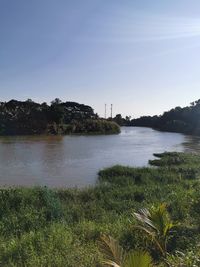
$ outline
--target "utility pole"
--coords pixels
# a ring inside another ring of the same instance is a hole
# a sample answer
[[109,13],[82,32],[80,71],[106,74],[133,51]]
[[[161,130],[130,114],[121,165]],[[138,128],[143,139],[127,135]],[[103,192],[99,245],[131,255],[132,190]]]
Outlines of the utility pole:
[[105,120],[107,117],[107,105],[105,103]]
[[111,120],[112,118],[113,113],[112,115],[113,112],[113,104],[111,104]]

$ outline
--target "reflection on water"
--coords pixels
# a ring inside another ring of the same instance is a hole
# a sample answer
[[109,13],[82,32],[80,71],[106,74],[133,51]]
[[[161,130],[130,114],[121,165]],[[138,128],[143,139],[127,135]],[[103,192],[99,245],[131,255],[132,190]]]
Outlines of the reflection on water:
[[144,166],[148,164],[148,160],[151,159],[154,152],[175,151],[183,151],[196,152],[200,151],[200,138],[197,137],[185,136],[181,134],[159,132],[148,128],[132,127],[123,127],[121,134],[117,135],[101,136],[31,136],[9,137],[0,137],[0,185],[20,185],[24,186],[39,185],[46,185],[52,187],[57,187],[86,186],[95,184],[98,170],[115,164],[119,164],[135,166]]
[[185,136],[184,141],[182,144],[184,149],[184,152],[186,152],[199,153],[200,151],[200,137],[196,136]]

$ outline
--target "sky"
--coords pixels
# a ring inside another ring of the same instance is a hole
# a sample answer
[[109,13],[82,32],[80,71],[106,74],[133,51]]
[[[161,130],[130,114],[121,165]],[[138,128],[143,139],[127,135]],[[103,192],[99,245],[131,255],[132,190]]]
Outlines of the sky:
[[134,118],[144,115],[157,115],[176,106],[187,106],[191,102],[200,98],[200,0],[83,0],[0,0],[0,101],[7,101],[11,99],[25,100],[29,98],[37,102],[49,102],[57,97],[64,101],[74,101],[90,105],[100,116],[104,116],[104,105],[107,104],[108,114],[111,102],[113,106],[113,115],[120,113],[124,116],[128,115]]

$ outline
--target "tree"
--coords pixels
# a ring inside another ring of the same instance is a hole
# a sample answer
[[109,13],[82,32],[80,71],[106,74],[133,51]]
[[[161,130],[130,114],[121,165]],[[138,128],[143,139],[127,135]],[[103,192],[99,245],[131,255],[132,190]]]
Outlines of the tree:
[[51,101],[51,105],[58,105],[62,103],[62,102],[59,98],[55,98],[55,99]]
[[31,99],[29,98],[25,101],[29,103],[33,103],[34,101]]
[[118,125],[122,126],[124,123],[124,119],[123,119],[121,114],[117,114],[113,119]]

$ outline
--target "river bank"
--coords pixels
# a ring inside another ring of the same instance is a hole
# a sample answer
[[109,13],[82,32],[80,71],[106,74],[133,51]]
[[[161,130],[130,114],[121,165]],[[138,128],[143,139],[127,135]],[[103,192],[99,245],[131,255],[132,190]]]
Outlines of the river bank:
[[186,257],[190,257],[191,264],[197,260],[200,254],[198,244],[200,239],[199,222],[200,186],[199,182],[200,172],[200,157],[194,154],[174,153],[156,154],[159,158],[150,162],[154,167],[136,168],[116,166],[100,171],[98,185],[83,189],[65,189],[53,190],[46,187],[26,188],[1,188],[0,193],[0,262],[2,266],[73,266],[88,267],[99,266],[102,256],[98,249],[97,241],[101,233],[112,235],[128,250],[137,248],[146,249],[155,256],[151,242],[139,232],[134,230],[135,220],[131,214],[141,208],[149,208],[165,202],[169,213],[176,226],[170,237],[168,244],[169,260],[179,260],[175,255],[177,250],[183,252],[181,261],[186,261]]

